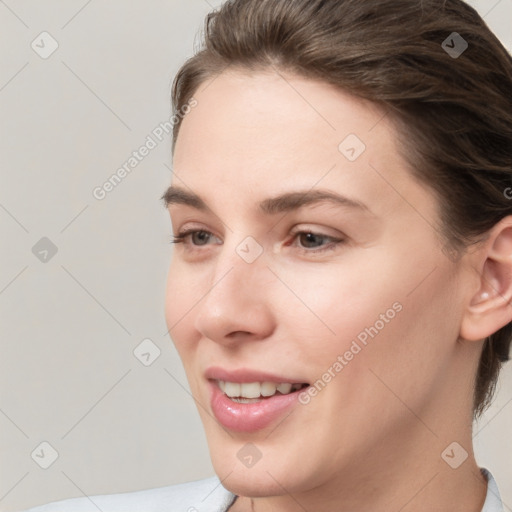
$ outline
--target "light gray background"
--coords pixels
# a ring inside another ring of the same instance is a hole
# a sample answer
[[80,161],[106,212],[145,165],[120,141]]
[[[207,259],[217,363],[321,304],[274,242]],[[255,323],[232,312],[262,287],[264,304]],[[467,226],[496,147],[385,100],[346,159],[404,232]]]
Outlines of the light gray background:
[[[0,225],[2,236],[0,275],[1,390],[0,401],[0,511],[15,511],[45,502],[69,497],[147,489],[213,475],[203,431],[179,360],[165,329],[164,310],[165,283],[170,253],[170,222],[158,199],[171,180],[169,135],[150,152],[102,202],[92,195],[170,115],[170,81],[185,58],[192,54],[194,41],[207,12],[222,2],[201,0],[108,1],[96,0],[50,1],[0,0],[0,28],[2,36],[0,91],[2,186],[0,190]],[[506,366],[496,401],[474,432],[479,463],[495,472],[508,511],[512,511],[512,366]],[[512,0],[472,1],[509,50],[512,46]],[[49,32],[60,46],[48,59],[41,58],[30,46],[43,30]],[[132,351],[148,337],[162,352],[150,366],[144,366]],[[59,251],[44,264],[31,251],[40,238],[49,237]],[[51,452],[39,444],[46,441],[58,452],[58,459],[46,470],[37,465]]]

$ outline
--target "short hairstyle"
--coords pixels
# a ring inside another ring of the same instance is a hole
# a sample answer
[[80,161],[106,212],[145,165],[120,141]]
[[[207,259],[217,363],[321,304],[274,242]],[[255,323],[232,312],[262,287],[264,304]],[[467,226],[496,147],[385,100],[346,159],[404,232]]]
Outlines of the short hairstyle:
[[[332,84],[342,90],[380,105],[394,123],[399,137],[399,149],[416,177],[433,191],[438,200],[441,225],[437,227],[449,255],[458,258],[464,249],[483,238],[486,232],[505,216],[512,214],[512,169],[512,58],[475,10],[460,0],[227,0],[220,9],[207,15],[202,45],[181,68],[174,79],[172,97],[174,111],[181,112],[203,82],[216,77],[229,67],[248,71],[279,70]],[[500,368],[509,357],[512,322],[485,339],[474,384],[474,416],[479,416],[492,400]],[[182,120],[180,116],[174,127],[172,146],[174,150]]]

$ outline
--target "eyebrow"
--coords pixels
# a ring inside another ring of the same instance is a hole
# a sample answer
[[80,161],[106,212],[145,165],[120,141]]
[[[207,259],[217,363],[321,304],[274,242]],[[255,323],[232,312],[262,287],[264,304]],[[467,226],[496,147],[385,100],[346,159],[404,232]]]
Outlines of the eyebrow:
[[[259,203],[259,207],[262,212],[271,215],[287,212],[298,209],[302,207],[322,202],[330,202],[339,205],[371,213],[368,207],[363,203],[354,199],[340,195],[331,191],[319,190],[308,190],[304,191],[295,191],[289,192],[273,197],[264,200]],[[189,206],[202,211],[211,211],[204,200],[199,196],[192,192],[176,186],[170,186],[161,197],[166,208],[174,204],[180,204]]]

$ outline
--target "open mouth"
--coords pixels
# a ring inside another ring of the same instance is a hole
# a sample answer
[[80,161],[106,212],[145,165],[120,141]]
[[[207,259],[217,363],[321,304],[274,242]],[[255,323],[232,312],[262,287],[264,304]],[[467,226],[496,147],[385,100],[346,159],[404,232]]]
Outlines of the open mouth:
[[214,416],[223,427],[238,432],[255,432],[268,427],[273,423],[279,420],[288,411],[299,403],[300,394],[304,388],[309,387],[309,383],[302,383],[297,380],[285,382],[293,378],[283,376],[279,377],[269,373],[245,369],[228,371],[218,368],[212,367],[205,372],[209,382],[211,407]]
[[255,403],[275,396],[284,395],[288,395],[299,391],[310,385],[307,383],[288,383],[260,382],[240,383],[218,380],[216,382],[221,391],[233,402],[242,403]]

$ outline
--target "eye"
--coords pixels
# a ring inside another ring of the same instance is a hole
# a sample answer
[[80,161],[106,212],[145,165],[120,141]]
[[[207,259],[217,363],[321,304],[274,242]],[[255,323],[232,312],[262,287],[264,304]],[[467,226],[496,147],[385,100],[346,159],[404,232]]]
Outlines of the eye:
[[[308,230],[303,230],[292,233],[292,242],[286,245],[297,247],[300,251],[306,254],[318,253],[324,251],[335,249],[338,245],[344,242],[344,239],[338,238]],[[217,243],[218,238],[210,232],[205,230],[189,229],[180,232],[169,241],[174,244],[181,243],[192,248],[205,246]]]
[[302,252],[307,253],[315,253],[327,250],[332,250],[336,248],[336,246],[344,242],[344,239],[338,238],[315,232],[302,230],[294,233],[293,240]]
[[298,239],[303,247],[308,248],[315,248],[323,245],[323,243],[327,238],[326,236],[310,232],[302,232],[298,234]]
[[208,245],[211,240],[215,236],[210,232],[205,230],[189,229],[179,232],[177,236],[172,237],[170,242],[174,244],[182,243],[186,245],[201,246]]

